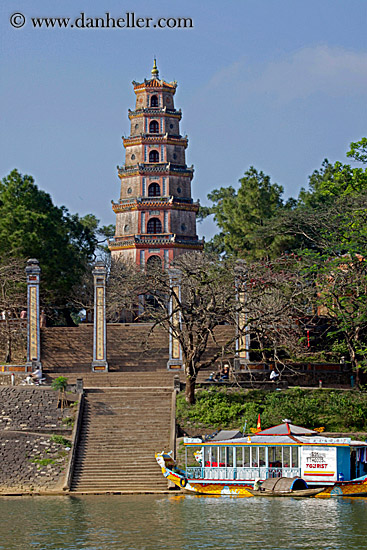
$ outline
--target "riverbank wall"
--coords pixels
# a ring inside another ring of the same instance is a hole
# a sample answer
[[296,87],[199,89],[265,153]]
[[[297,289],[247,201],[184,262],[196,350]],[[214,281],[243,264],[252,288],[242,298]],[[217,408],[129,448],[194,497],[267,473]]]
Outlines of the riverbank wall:
[[68,394],[68,406],[63,409],[60,408],[58,393],[49,388],[31,386],[17,387],[1,386],[0,391],[0,495],[19,494],[33,494],[61,492],[65,482],[65,477],[71,451],[71,439],[76,407],[73,403],[77,400],[76,394]]

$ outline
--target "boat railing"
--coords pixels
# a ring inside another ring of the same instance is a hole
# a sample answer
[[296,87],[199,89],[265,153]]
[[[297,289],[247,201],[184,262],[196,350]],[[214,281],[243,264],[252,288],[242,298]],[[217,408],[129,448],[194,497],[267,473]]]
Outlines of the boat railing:
[[265,479],[271,477],[295,477],[300,476],[301,472],[300,468],[267,468],[263,466],[258,467],[195,467],[188,467],[186,471],[188,478],[193,479],[231,480],[254,480],[258,478]]

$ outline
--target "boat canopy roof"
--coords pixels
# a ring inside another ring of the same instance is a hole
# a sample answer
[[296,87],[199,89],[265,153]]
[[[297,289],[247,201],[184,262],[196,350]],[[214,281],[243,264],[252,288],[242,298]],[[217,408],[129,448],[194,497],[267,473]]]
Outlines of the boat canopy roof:
[[258,446],[294,446],[313,445],[338,446],[367,447],[367,442],[359,441],[353,441],[348,437],[337,437],[335,438],[321,435],[315,431],[286,422],[282,424],[257,433],[244,436],[238,431],[222,431],[214,438],[204,441],[198,437],[194,438],[184,437],[184,445],[195,446],[249,446],[253,445]]
[[318,432],[299,426],[293,424],[288,422],[283,423],[261,431],[255,435],[266,436],[291,435],[297,435],[295,436],[306,435],[317,435]]
[[[314,437],[307,437],[303,436],[299,437],[289,436],[272,436],[266,437],[255,434],[240,438],[216,441],[212,440],[203,442],[198,438],[184,438],[184,445],[195,446],[252,446],[289,446],[317,445],[330,446],[350,446],[352,442],[350,438],[336,438],[316,436]],[[363,446],[367,444],[363,442],[353,442],[353,446]]]

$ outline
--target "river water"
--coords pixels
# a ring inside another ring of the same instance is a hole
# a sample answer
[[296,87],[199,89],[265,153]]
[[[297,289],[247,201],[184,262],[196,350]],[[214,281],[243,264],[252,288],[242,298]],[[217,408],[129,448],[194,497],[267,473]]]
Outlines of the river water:
[[77,549],[100,550],[177,550],[216,549],[236,550],[261,549],[346,550],[365,549],[367,545],[367,499],[300,499],[280,498],[266,499],[223,497],[202,497],[178,495],[147,495],[125,496],[112,495],[88,497],[26,497],[0,498],[0,550],[73,550]]

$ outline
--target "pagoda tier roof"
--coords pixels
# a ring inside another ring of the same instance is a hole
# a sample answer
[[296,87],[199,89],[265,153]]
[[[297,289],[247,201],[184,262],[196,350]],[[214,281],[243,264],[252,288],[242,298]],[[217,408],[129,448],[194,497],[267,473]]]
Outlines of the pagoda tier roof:
[[181,145],[187,149],[188,143],[188,138],[180,136],[171,136],[166,133],[164,134],[140,134],[136,136],[122,137],[124,146],[128,145],[151,144],[158,144]]
[[133,110],[128,109],[128,115],[129,119],[143,116],[144,115],[166,116],[182,119],[182,113],[181,109],[178,110],[174,109],[170,109],[166,107],[160,108],[145,108]]
[[130,177],[136,175],[156,175],[161,174],[166,176],[169,175],[189,175],[192,179],[194,171],[194,167],[175,165],[171,163],[159,163],[149,164],[141,163],[130,167],[122,166],[118,166],[118,174],[120,178],[126,177]]
[[110,250],[116,250],[128,248],[143,248],[155,246],[158,248],[188,248],[201,250],[204,245],[204,240],[200,240],[195,236],[178,236],[175,234],[141,234],[137,235],[128,235],[124,237],[118,237],[109,240],[108,245]]
[[128,199],[121,199],[118,203],[112,202],[112,208],[115,213],[134,210],[144,210],[148,209],[163,210],[171,209],[172,210],[180,210],[197,212],[199,209],[199,202],[194,203],[192,199],[184,199],[171,196],[169,197],[140,197]]
[[135,92],[144,91],[146,88],[171,91],[174,95],[177,87],[177,82],[173,81],[168,83],[162,79],[153,78],[148,80],[146,78],[143,83],[139,83],[135,81],[132,82]]

